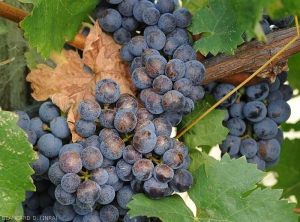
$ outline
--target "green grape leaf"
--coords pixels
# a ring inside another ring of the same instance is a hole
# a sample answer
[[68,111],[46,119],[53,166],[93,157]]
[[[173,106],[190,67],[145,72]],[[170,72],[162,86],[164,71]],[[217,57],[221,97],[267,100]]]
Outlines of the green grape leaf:
[[290,84],[293,88],[294,89],[300,89],[300,82],[298,76],[299,78],[300,68],[299,64],[300,58],[300,53],[297,53],[290,57],[288,61],[289,73],[288,78],[289,86]]
[[202,9],[198,9],[193,16],[192,23],[188,28],[193,34],[198,34],[202,33],[202,37],[194,43],[194,48],[200,51],[203,55],[207,55],[210,51],[214,55],[220,52],[223,52],[229,54],[234,54],[234,49],[239,45],[244,42],[241,36],[244,30],[242,28],[238,23],[235,17],[234,11],[231,6],[230,1],[224,0],[209,0],[209,8]]
[[19,203],[17,206],[16,210],[15,211],[11,216],[7,217],[0,217],[0,222],[3,222],[5,218],[6,220],[4,221],[15,222],[22,222],[22,219],[24,215],[24,211],[22,203]]
[[205,8],[208,5],[209,1],[210,0],[200,0],[196,1],[192,0],[182,0],[181,3],[182,1],[182,6],[183,8],[187,8],[191,13],[194,13],[197,9],[201,8]]
[[[274,186],[273,188],[283,189],[282,197],[287,198],[292,195],[296,196],[297,200],[300,200],[300,164],[299,166],[300,152],[299,148],[300,146],[300,139],[288,140],[290,139],[285,139],[281,146],[280,160],[278,164],[271,168],[267,168],[268,171],[273,171],[277,172],[278,176],[277,178],[278,182]],[[297,206],[300,206],[299,202]]]
[[209,169],[209,165],[210,166],[215,164],[217,160],[214,158],[208,155],[207,153],[199,151],[198,149],[190,149],[189,152],[189,154],[191,161],[189,168],[188,167],[189,172],[193,173],[194,172],[203,164],[205,164],[206,173],[208,174]]
[[4,35],[4,34],[8,33],[8,29],[5,24],[1,21],[0,22],[0,35]]
[[54,0],[50,1],[44,0],[39,2],[39,4],[35,6],[33,10],[19,25],[25,30],[25,37],[29,39],[31,47],[36,47],[41,54],[43,58],[48,58],[53,50],[57,51],[61,51],[65,43],[66,38],[70,41],[72,41],[77,33],[81,25],[81,22],[86,18],[88,14],[92,12],[98,2],[97,0],[75,0],[71,1],[65,0]]
[[[190,148],[201,147],[201,145],[206,145],[213,146],[217,144],[221,143],[221,141],[225,139],[229,131],[229,130],[221,124],[225,116],[226,112],[227,111],[214,109],[216,110],[213,110],[197,123],[189,130],[182,136],[178,139],[183,142]],[[180,132],[188,126],[194,121],[201,115],[211,107],[206,101],[203,100],[195,104],[195,108],[191,114],[184,116],[181,122],[177,127],[177,131]]]
[[158,217],[164,222],[193,222],[193,215],[192,211],[188,208],[182,198],[178,195],[174,195],[164,198],[156,200],[150,199],[144,194],[137,194],[133,196],[133,200],[129,202],[127,206],[131,209],[128,212],[131,217],[138,216]]
[[237,159],[230,159],[229,155],[225,154],[220,161],[216,161],[213,165],[208,166],[208,173],[206,170],[206,164],[202,164],[197,170],[192,173],[194,179],[194,183],[192,187],[188,192],[189,196],[196,206],[196,216],[193,216],[190,210],[176,194],[169,197],[156,200],[149,199],[143,194],[134,195],[132,201],[127,205],[130,209],[128,213],[132,216],[144,215],[150,217],[157,217],[164,222],[183,221],[189,222],[202,221],[229,221],[233,222],[250,221],[278,222],[287,221],[296,221],[299,216],[292,212],[296,204],[291,204],[284,200],[279,200],[283,190],[273,190],[269,188],[263,189],[258,188],[254,190],[257,186],[256,184],[267,174],[256,169],[256,165],[247,163],[245,157]]
[[16,124],[18,120],[18,116],[12,112],[4,111],[0,111],[0,143],[1,147],[0,164],[0,176],[1,174],[0,193],[1,198],[0,207],[0,216],[11,216],[15,211],[19,203],[25,200],[25,190],[35,190],[35,188],[30,177],[30,175],[34,173],[32,169],[28,164],[37,158],[36,154],[27,140],[27,134],[19,127]]
[[265,1],[257,0],[251,1],[251,3],[247,0],[230,0],[231,6],[235,15],[237,22],[242,26],[245,31],[246,36],[248,41],[252,39],[255,36],[257,40],[262,41],[266,41],[266,37],[259,23],[262,18],[262,9],[274,4],[274,0],[263,0]]
[[40,64],[44,64],[52,68],[55,68],[56,64],[51,60],[50,59],[46,60],[42,58],[40,53],[38,53],[36,48],[30,48],[29,51],[24,53],[25,59],[26,57],[26,62],[27,66],[30,70],[37,69],[37,65]]
[[289,132],[291,130],[296,131],[300,131],[300,121],[298,121],[294,124],[290,123],[286,123],[286,122],[282,124],[281,125],[280,127],[282,131],[287,132]]
[[270,5],[269,6],[267,9],[268,14],[272,17],[277,18],[282,18],[291,15],[300,15],[300,6],[298,1],[292,0],[274,0],[274,3]]
[[266,174],[258,170],[255,165],[246,163],[246,159],[244,157],[237,159],[231,159],[227,154],[223,156],[222,160],[209,167],[209,173],[207,174],[203,165],[198,168],[198,170],[193,173],[195,185],[187,192],[195,204],[197,209],[197,222],[204,218],[208,221],[265,221],[295,221],[298,217],[297,215],[292,213],[295,204],[288,204],[287,201],[283,201],[279,200],[282,191],[278,190],[264,189],[265,190],[257,189],[255,190],[245,198],[242,198],[243,193],[252,189],[256,186],[255,184],[263,178]]

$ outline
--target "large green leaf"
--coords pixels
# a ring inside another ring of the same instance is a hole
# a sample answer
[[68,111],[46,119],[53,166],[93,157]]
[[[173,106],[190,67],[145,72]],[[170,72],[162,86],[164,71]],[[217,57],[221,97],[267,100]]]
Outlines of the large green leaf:
[[291,130],[296,131],[300,131],[300,121],[298,121],[294,124],[288,123],[283,123],[280,128],[283,130],[281,131],[288,132]]
[[[283,189],[282,197],[288,198],[289,196],[294,195],[296,196],[297,200],[300,200],[300,166],[299,162],[300,156],[300,139],[291,140],[285,139],[281,146],[280,160],[278,164],[274,167],[266,169],[269,171],[273,171],[277,172],[278,176],[277,178],[278,180],[277,184],[274,185],[274,188],[278,188]],[[298,205],[299,207],[299,202]]]
[[42,58],[48,58],[53,50],[60,51],[63,47],[65,43],[66,38],[70,41],[72,41],[77,33],[81,25],[81,22],[86,18],[88,14],[92,12],[98,2],[97,0],[75,0],[71,1],[65,0],[53,0],[49,1],[45,0],[41,0],[37,6],[36,4],[30,15],[25,18],[20,24],[25,31],[25,37],[29,38],[31,47],[37,46],[38,52],[41,52]]
[[300,5],[298,1],[292,0],[275,0],[274,3],[267,8],[267,12],[273,17],[280,18],[285,17],[291,15],[300,15]]
[[300,83],[299,78],[300,68],[299,64],[300,58],[300,53],[298,53],[289,58],[288,63],[289,71],[288,75],[288,79],[289,85],[290,85],[294,88],[292,89],[300,89]]
[[[222,110],[217,110],[215,109],[208,114],[201,120],[197,123],[181,137],[179,139],[182,141],[190,148],[200,147],[202,145],[206,145],[213,146],[217,144],[221,143],[221,141],[225,139],[229,131],[229,130],[221,124],[224,118],[226,111]],[[197,103],[196,102],[194,111],[190,115],[184,116],[181,122],[177,127],[177,131],[180,132],[188,126],[194,121],[202,114],[211,107],[206,101],[201,101]]]
[[248,164],[244,157],[231,160],[227,153],[222,159],[209,167],[208,174],[203,163],[193,174],[194,182],[192,187],[188,192],[190,197],[196,205],[196,217],[192,216],[191,212],[181,199],[175,195],[158,200],[152,200],[148,198],[143,194],[139,194],[134,196],[132,201],[128,205],[130,208],[129,214],[132,216],[143,215],[161,218],[162,222],[185,221],[189,222],[200,221],[224,221],[237,222],[258,221],[269,222],[296,221],[299,216],[292,212],[296,204],[290,204],[284,200],[279,200],[282,190],[273,190],[269,188],[262,190],[260,188],[256,189],[245,197],[242,196],[247,191],[252,190],[256,187],[256,183],[260,181],[266,174],[258,170],[254,164]]
[[238,23],[242,26],[245,31],[248,40],[250,40],[254,37],[259,40],[261,41],[262,40],[266,41],[266,37],[259,23],[262,18],[262,10],[272,4],[274,4],[274,0],[250,0],[252,1],[246,0],[230,0],[232,8]]
[[192,0],[183,0],[181,1],[182,3],[182,7],[186,8],[192,13],[194,13],[197,9],[201,8],[205,8],[208,5],[209,1],[210,0],[200,0],[196,1]]
[[230,1],[226,0],[209,0],[209,8],[202,9],[198,9],[195,13],[193,17],[192,24],[187,28],[194,34],[198,34],[202,33],[202,37],[197,41],[195,42],[194,47],[195,49],[200,51],[203,55],[207,55],[210,51],[214,55],[220,52],[222,52],[230,54],[234,54],[234,49],[243,42],[242,35],[243,31],[242,27],[238,23],[235,17],[234,11],[231,6]]
[[193,214],[191,210],[187,207],[185,203],[181,197],[177,195],[173,195],[168,197],[157,200],[150,199],[144,194],[137,194],[133,196],[133,200],[129,202],[128,207],[130,208],[129,213],[131,217],[135,216],[144,215],[150,217],[158,217],[164,222],[188,222],[193,221]]
[[25,190],[35,190],[35,188],[30,177],[30,175],[34,173],[32,169],[28,164],[36,159],[36,155],[28,141],[26,133],[16,125],[18,119],[17,115],[11,112],[0,110],[0,147],[1,151],[0,160],[0,176],[1,174],[0,193],[1,198],[0,205],[0,216],[11,216],[15,211],[19,203],[25,199]]
[[221,160],[210,167],[208,176],[203,165],[197,171],[193,173],[195,179],[194,183],[198,186],[193,186],[188,192],[191,199],[195,202],[197,209],[197,217],[199,222],[202,218],[206,218],[206,221],[219,221],[223,220],[230,221],[262,221],[266,222],[285,221],[296,221],[298,216],[292,213],[294,206],[293,204],[288,204],[287,201],[280,201],[279,198],[282,192],[281,190],[275,190],[267,189],[263,190],[257,189],[245,198],[242,198],[242,194],[249,190],[255,188],[255,184],[263,178],[266,174],[256,169],[255,165],[246,163],[246,159],[244,157],[230,160],[227,154]]
[[217,160],[210,156],[206,153],[205,152],[201,152],[197,149],[190,149],[189,152],[189,154],[191,161],[190,165],[188,169],[191,173],[195,172],[202,164],[205,164],[206,173],[208,173],[209,167],[210,166],[216,163]]

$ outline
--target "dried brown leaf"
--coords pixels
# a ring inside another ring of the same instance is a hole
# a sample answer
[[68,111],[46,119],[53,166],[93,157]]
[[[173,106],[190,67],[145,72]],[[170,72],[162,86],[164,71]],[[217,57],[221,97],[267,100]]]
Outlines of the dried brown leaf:
[[[60,53],[53,53],[50,58],[56,63],[56,67],[52,68],[43,64],[39,65],[27,75],[26,80],[30,83],[33,90],[32,97],[38,101],[43,101],[50,98],[54,104],[58,105],[62,111],[68,114],[68,122],[72,135],[73,142],[83,139],[75,132],[75,121],[80,118],[77,109],[78,105],[83,99],[95,99],[95,86],[98,81],[105,78],[110,78],[114,80],[120,85],[121,93],[127,93],[135,95],[135,88],[131,81],[129,70],[129,63],[124,62],[121,57],[119,51],[121,46],[115,43],[112,37],[102,32],[97,22],[93,29],[91,29],[86,41],[82,59],[79,54],[72,50],[64,50]],[[93,71],[93,75],[86,74],[83,68],[86,63]]]

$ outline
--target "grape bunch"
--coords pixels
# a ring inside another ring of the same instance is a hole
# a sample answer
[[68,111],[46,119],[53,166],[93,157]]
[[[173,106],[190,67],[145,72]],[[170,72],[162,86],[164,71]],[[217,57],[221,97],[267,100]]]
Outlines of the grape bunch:
[[29,140],[36,151],[39,159],[30,164],[35,173],[32,177],[37,188],[37,192],[27,192],[26,199],[23,203],[26,216],[39,218],[42,222],[46,217],[51,221],[118,221],[120,217],[125,221],[149,221],[146,217],[129,218],[127,204],[132,200],[132,196],[137,193],[144,193],[152,199],[157,199],[171,195],[174,191],[179,192],[186,192],[193,185],[193,177],[187,169],[190,163],[187,145],[171,137],[172,125],[168,119],[154,115],[144,108],[139,108],[137,99],[129,94],[121,94],[119,85],[113,79],[103,79],[97,83],[95,91],[95,99],[87,99],[80,102],[78,106],[78,113],[80,117],[75,124],[75,131],[84,139],[70,144],[71,135],[66,118],[61,116],[59,108],[50,101],[44,102],[39,109],[39,117],[30,118],[24,111],[15,111],[20,117],[17,124],[27,132]]
[[101,3],[95,11],[100,27],[105,31],[111,33],[118,44],[122,44],[120,51],[123,60],[131,63],[130,67],[131,79],[136,88],[140,91],[139,98],[146,108],[150,113],[167,119],[171,122],[172,126],[178,125],[181,121],[183,116],[189,114],[193,111],[195,103],[203,99],[205,93],[203,87],[199,84],[205,79],[206,71],[204,65],[196,59],[196,52],[192,47],[193,42],[185,28],[191,23],[192,15],[186,8],[179,8],[175,10],[175,4],[173,0],[159,0],[155,3],[147,0],[124,0],[122,1],[111,1],[104,7]]
[[[271,167],[276,165],[279,161],[280,149],[280,145],[283,141],[283,131],[279,128],[282,123],[287,121],[291,113],[290,105],[286,102],[293,96],[293,90],[291,86],[285,83],[288,77],[288,74],[285,70],[278,75],[273,83],[265,81],[260,82],[242,89],[232,95],[220,104],[221,105],[217,108],[228,111],[222,124],[229,129],[229,133],[219,146],[221,150],[222,154],[227,153],[233,158],[237,158],[244,155],[247,159],[247,162],[257,164],[258,169],[264,171],[266,167]],[[226,83],[211,82],[205,86],[206,94],[212,94],[215,100],[218,101],[236,87]]]

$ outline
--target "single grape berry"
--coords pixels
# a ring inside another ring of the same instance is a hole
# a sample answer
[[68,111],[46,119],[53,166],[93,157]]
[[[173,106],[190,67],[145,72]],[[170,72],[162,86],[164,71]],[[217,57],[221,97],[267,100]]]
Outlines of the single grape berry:
[[60,167],[65,173],[78,173],[82,168],[82,161],[80,156],[77,152],[73,151],[67,151],[61,155],[59,159]]
[[84,99],[86,100],[81,101],[79,105],[78,106],[78,112],[82,119],[89,121],[93,121],[98,118],[101,112],[101,108],[99,104],[94,100],[88,99]]
[[115,102],[119,99],[120,95],[120,88],[119,86],[114,80],[110,79],[106,78],[108,79],[103,79],[99,81],[96,85],[96,99],[101,102],[110,104]]

